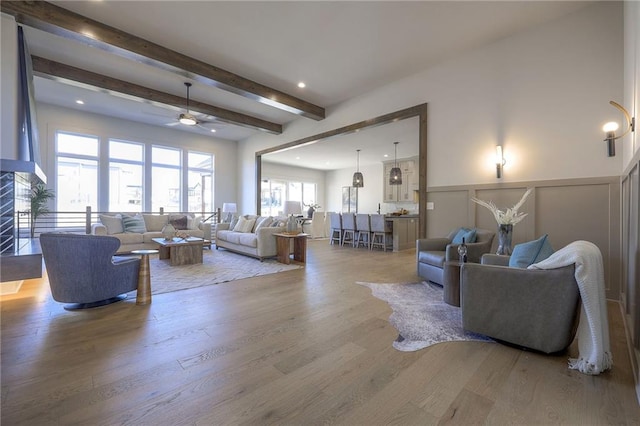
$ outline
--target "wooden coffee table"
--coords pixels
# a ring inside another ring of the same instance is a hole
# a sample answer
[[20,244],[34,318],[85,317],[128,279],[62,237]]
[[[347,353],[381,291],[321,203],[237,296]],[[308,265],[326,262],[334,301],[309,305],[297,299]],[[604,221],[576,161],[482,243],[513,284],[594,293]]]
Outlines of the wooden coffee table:
[[201,238],[189,237],[185,239],[175,237],[171,240],[166,240],[163,238],[153,238],[152,240],[159,245],[159,259],[168,259],[171,266],[175,266],[193,264],[203,263],[203,244],[204,240]]

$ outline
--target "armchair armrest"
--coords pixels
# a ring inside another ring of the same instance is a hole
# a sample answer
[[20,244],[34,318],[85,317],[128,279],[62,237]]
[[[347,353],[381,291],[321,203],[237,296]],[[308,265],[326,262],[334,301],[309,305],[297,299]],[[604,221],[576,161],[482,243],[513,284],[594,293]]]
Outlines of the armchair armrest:
[[211,223],[207,222],[201,222],[198,227],[199,229],[203,231],[203,236],[205,240],[211,240],[212,232],[211,234],[212,227]]
[[230,226],[229,227],[230,223],[219,223],[215,225],[216,240],[218,239],[217,234],[219,231],[228,230],[229,230]]
[[575,265],[549,270],[533,270],[467,263],[461,266],[461,305],[464,329],[470,331],[482,334],[517,345],[551,353],[565,349],[572,341],[575,335],[579,310],[579,289],[574,277]]
[[91,234],[94,235],[108,235],[107,229],[106,226],[100,223],[95,223],[91,225]]
[[443,251],[447,248],[445,247],[452,241],[447,238],[429,238],[425,239],[416,239],[416,245],[417,251]]

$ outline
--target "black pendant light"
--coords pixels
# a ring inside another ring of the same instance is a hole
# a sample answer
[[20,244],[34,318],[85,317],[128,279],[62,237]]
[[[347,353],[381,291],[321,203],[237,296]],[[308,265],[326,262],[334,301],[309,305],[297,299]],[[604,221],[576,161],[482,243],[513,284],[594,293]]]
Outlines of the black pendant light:
[[353,178],[352,186],[358,188],[360,188],[364,187],[363,175],[359,170],[359,155],[360,149],[357,149],[357,171],[354,173]]
[[394,166],[391,170],[389,178],[389,184],[392,185],[401,185],[402,183],[402,174],[401,170],[398,166],[397,161],[397,146],[400,142],[394,142],[395,148],[395,160]]

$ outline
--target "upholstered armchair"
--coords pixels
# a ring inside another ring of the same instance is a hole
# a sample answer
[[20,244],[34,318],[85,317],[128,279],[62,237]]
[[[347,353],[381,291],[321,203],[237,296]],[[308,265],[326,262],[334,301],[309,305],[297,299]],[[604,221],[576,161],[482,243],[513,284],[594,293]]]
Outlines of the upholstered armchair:
[[[444,263],[450,261],[458,261],[458,254],[457,249],[459,244],[453,242],[454,238],[460,230],[460,227],[450,232],[446,237],[440,238],[417,239],[416,246],[417,274],[422,278],[440,285],[444,285]],[[495,236],[495,232],[481,229],[475,229],[476,241],[472,243],[466,243],[468,262],[474,262],[479,263],[482,255],[490,251],[493,240]]]
[[555,269],[543,270],[508,267],[509,256],[484,255],[481,264],[468,263],[461,266],[461,303],[463,326],[465,330],[485,335],[500,341],[546,353],[553,353],[566,349],[574,339],[578,323],[581,305],[578,285],[575,279],[575,264]]
[[116,237],[106,236],[84,235],[64,233],[43,233],[39,237],[53,299],[59,302],[72,304],[64,307],[69,310],[89,308],[106,305],[126,298],[126,293],[137,289],[138,276],[140,259],[136,257],[119,257],[114,255],[121,243]]

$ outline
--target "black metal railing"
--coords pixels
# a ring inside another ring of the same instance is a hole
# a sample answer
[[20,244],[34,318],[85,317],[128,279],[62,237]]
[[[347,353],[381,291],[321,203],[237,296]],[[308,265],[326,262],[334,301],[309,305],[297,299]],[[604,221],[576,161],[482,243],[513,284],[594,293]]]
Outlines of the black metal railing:
[[[56,211],[47,213],[42,215],[37,218],[34,228],[34,237],[38,237],[41,233],[48,232],[66,232],[90,234],[92,224],[99,223],[99,216],[103,214],[113,215],[117,212],[107,212],[93,211],[88,205],[85,211]],[[15,223],[17,238],[31,238],[31,215],[29,211],[17,211]],[[201,215],[205,222],[216,223],[220,221],[221,213],[219,208],[213,212],[169,212],[162,208],[157,212],[132,212],[128,214],[166,214],[168,215],[181,214]]]

